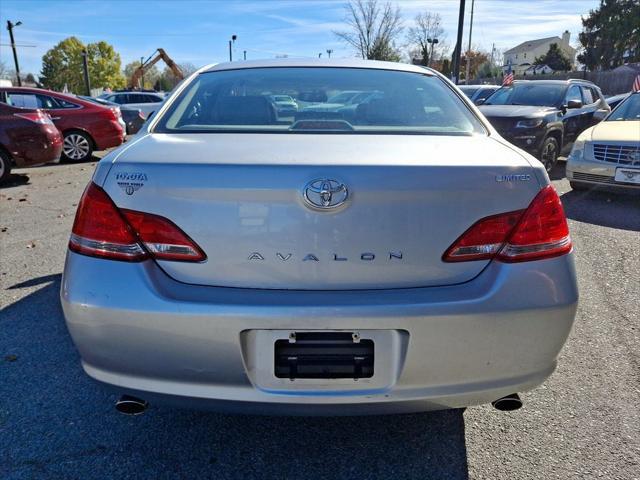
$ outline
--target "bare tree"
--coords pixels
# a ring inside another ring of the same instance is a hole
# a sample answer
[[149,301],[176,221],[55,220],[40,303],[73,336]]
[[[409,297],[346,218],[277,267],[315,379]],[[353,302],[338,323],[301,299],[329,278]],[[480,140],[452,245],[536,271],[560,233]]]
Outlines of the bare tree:
[[[410,44],[419,50],[421,58],[421,64],[425,65],[429,65],[432,59],[432,53],[434,58],[438,57],[447,49],[445,32],[441,25],[442,21],[440,15],[436,13],[424,12],[415,17],[415,25],[408,30],[407,38]],[[437,39],[438,43],[430,43],[428,42]]]
[[345,20],[350,30],[334,32],[338,37],[353,47],[363,59],[385,60],[400,61],[400,55],[395,43],[403,29],[401,15],[399,7],[394,8],[390,2],[382,4],[377,0],[351,0],[346,6],[347,16]]

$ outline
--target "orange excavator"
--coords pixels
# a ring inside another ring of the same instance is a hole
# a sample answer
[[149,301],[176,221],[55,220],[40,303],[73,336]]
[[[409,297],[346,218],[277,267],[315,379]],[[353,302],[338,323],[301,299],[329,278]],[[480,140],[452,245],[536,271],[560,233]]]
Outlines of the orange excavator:
[[158,48],[151,58],[148,59],[135,70],[131,77],[129,87],[133,89],[136,88],[141,88],[140,81],[145,71],[155,65],[159,60],[163,60],[173,73],[175,77],[181,80],[184,78],[184,74],[178,66],[167,54],[164,49]]

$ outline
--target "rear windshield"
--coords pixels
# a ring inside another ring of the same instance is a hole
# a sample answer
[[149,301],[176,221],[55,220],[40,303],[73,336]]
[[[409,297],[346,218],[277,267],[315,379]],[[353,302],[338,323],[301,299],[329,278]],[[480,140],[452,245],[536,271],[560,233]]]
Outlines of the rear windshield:
[[[319,132],[352,133],[401,133],[466,135],[485,132],[480,122],[447,85],[438,77],[417,73],[368,69],[311,67],[279,68],[242,69],[202,73],[188,85],[159,120],[154,132],[229,132],[310,133]],[[286,104],[281,103],[283,98],[290,101]]]
[[561,103],[564,95],[565,87],[559,84],[534,84],[522,83],[509,87],[504,87],[498,90],[488,98],[484,105],[516,105],[539,106],[556,106]]

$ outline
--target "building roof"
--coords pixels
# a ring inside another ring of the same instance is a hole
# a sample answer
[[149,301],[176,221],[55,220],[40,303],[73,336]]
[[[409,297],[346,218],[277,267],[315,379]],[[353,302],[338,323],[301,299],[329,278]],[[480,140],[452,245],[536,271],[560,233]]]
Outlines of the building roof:
[[561,38],[557,36],[553,36],[540,39],[531,40],[523,42],[515,47],[505,51],[504,54],[516,53],[522,51],[533,49],[539,46],[549,42],[553,43],[557,43],[559,47],[562,46],[570,49],[574,51],[576,50],[569,45],[564,44]]

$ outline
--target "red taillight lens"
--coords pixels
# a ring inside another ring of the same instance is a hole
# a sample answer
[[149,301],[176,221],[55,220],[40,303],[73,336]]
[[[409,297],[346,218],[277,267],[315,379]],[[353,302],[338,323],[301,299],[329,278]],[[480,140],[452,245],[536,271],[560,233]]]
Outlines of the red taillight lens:
[[183,232],[172,222],[166,218],[151,214],[129,210],[123,210],[124,215],[146,248],[154,258],[165,260],[192,261],[201,261],[206,259],[206,257],[199,247]]
[[36,112],[22,113],[15,113],[14,116],[22,118],[38,124],[53,124],[51,117],[47,113],[37,110]]
[[68,248],[75,252],[87,255],[118,260],[140,261],[150,257],[164,260],[201,261],[207,258],[199,247],[171,221],[156,215],[129,210],[119,210],[104,190],[92,182],[85,191],[78,207]]
[[562,204],[553,186],[549,185],[540,191],[527,210],[505,246],[500,252],[497,258],[505,262],[515,262],[547,258],[566,254],[571,250],[572,244],[567,223]]
[[552,186],[548,186],[540,191],[526,210],[515,211],[484,218],[477,222],[455,241],[443,256],[443,261],[450,262],[493,259],[494,257],[503,262],[518,262],[552,257],[568,253],[572,247],[566,220],[560,199]]

